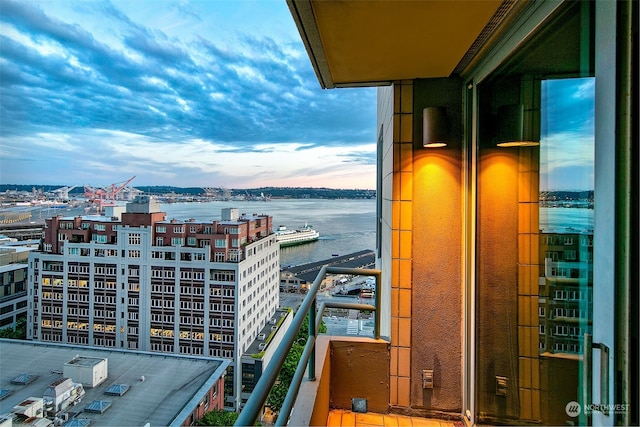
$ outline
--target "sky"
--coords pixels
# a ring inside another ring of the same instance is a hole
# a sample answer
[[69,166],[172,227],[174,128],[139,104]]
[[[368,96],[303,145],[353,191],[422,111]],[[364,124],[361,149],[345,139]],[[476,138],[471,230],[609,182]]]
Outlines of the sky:
[[541,102],[540,187],[541,191],[566,190],[577,190],[581,191],[594,189],[595,123],[595,78],[568,78],[564,79],[543,80],[541,87]]
[[321,90],[285,0],[68,0],[0,0],[0,184],[109,185],[136,176],[131,185],[159,185],[243,188],[271,186],[375,189],[376,92],[373,88]]

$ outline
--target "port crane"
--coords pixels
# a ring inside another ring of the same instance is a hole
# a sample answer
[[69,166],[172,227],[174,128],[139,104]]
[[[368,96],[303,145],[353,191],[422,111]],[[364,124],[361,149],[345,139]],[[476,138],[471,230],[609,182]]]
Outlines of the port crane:
[[95,188],[88,185],[84,186],[85,199],[93,203],[98,204],[99,210],[102,214],[104,206],[115,206],[115,203],[117,196],[136,176],[135,175],[124,182],[110,184],[109,186],[100,188]]
[[59,188],[53,191],[57,196],[57,198],[61,200],[66,201],[70,199],[69,194],[69,192],[77,187],[77,185],[72,185],[74,186],[67,186]]

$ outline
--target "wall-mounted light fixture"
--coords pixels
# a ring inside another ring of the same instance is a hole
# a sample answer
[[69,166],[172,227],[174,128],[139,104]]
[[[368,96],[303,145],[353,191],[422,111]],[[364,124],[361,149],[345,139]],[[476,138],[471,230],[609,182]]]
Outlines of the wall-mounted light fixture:
[[431,148],[442,147],[446,146],[448,142],[448,127],[446,109],[445,107],[428,107],[423,109],[423,146]]
[[498,115],[496,119],[496,145],[500,147],[528,147],[540,145],[539,137],[534,136],[532,119],[529,117],[525,126],[525,113],[523,104],[512,104],[508,105],[504,105],[498,108]]

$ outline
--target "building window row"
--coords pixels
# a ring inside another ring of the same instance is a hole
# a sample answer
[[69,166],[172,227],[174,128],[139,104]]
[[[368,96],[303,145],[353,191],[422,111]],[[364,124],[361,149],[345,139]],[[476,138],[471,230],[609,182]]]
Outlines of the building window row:
[[155,284],[155,283],[151,285],[151,291],[155,293],[175,294],[175,286],[173,285],[159,284]]
[[67,329],[80,330],[88,330],[89,328],[89,324],[85,322],[80,322],[68,321],[67,324]]
[[151,273],[151,277],[154,278],[171,278],[169,279],[175,278],[175,270],[171,269],[152,269]]
[[187,301],[181,300],[180,303],[180,307],[181,309],[192,310],[203,311],[204,309],[204,304],[203,302],[191,301]]
[[92,241],[96,243],[102,244],[107,243],[107,237],[106,235],[98,234],[93,234],[92,237]]
[[70,273],[85,274],[89,274],[90,272],[90,268],[88,264],[82,265],[75,264],[71,263],[69,263],[67,271]]
[[88,302],[89,300],[89,295],[84,293],[69,293],[68,296],[68,301]]
[[200,325],[204,325],[204,321],[203,317],[199,316],[193,317],[195,316],[180,316],[180,324],[189,325],[196,325],[196,326]]
[[114,276],[117,274],[117,270],[116,266],[95,266],[95,274],[102,275],[109,275]]
[[235,290],[234,288],[226,287],[221,288],[219,287],[211,287],[210,290],[210,294],[211,296],[215,296],[234,297],[235,295]]
[[152,313],[151,314],[151,321],[156,322],[164,323],[168,323],[170,324],[174,322],[175,318],[173,315],[164,314]]
[[89,315],[89,309],[85,308],[68,307],[67,309],[68,315],[75,316],[81,316],[88,317]]
[[116,297],[114,296],[94,295],[94,303],[112,304],[112,305],[116,304]]
[[216,327],[230,328],[234,328],[234,320],[230,319],[212,318],[210,320],[210,325]]
[[42,299],[57,300],[62,301],[63,299],[63,294],[58,292],[43,292],[42,295]]
[[180,273],[180,278],[182,279],[203,280],[204,280],[204,271],[199,271],[181,270]]
[[236,275],[235,271],[231,270],[211,270],[210,275],[210,279],[214,281],[223,282],[236,282]]
[[158,308],[174,308],[174,302],[173,300],[153,299],[151,301],[151,307]]
[[79,344],[86,345],[89,343],[88,336],[82,335],[68,335],[67,338],[67,342],[71,344]]
[[173,350],[174,346],[169,344],[157,343],[151,343],[151,347],[152,351],[166,352],[173,353]]
[[94,310],[94,317],[99,318],[111,319],[115,319],[116,315],[115,311],[111,310],[103,310],[98,309]]
[[41,312],[44,314],[62,314],[63,312],[62,306],[42,305],[41,306]]
[[129,233],[128,238],[128,244],[131,245],[140,245],[141,243],[141,234],[139,233]]
[[211,348],[210,350],[209,348],[209,354],[211,357],[232,358],[233,356],[233,350],[215,348]]
[[204,288],[202,287],[186,286],[181,286],[180,289],[181,295],[204,295]]

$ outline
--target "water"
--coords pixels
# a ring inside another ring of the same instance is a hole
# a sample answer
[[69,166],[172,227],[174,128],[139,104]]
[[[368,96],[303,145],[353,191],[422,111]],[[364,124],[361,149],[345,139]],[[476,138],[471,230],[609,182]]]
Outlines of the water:
[[273,199],[267,202],[257,201],[218,201],[202,203],[183,203],[161,204],[161,210],[167,213],[167,219],[185,220],[191,218],[202,221],[220,220],[222,208],[238,208],[242,214],[265,214],[273,217],[274,229],[283,224],[290,229],[302,226],[306,223],[313,226],[321,235],[318,241],[282,249],[280,262],[282,266],[297,265],[332,258],[334,254],[343,255],[363,250],[374,250],[376,245],[376,201],[345,199],[334,200],[314,199]]
[[594,210],[585,208],[543,208],[540,208],[540,229],[544,232],[566,232],[567,229],[573,229],[578,231],[593,230],[594,226]]
[[[319,231],[321,236],[318,241],[302,245],[281,249],[281,266],[298,265],[332,258],[334,254],[344,255],[362,250],[375,250],[376,242],[375,234],[376,230],[376,200],[357,200],[345,199],[335,200],[313,199],[274,199],[268,202],[254,201],[220,201],[201,203],[184,203],[162,204],[162,211],[167,212],[167,218],[183,220],[193,218],[199,221],[208,221],[219,220],[222,208],[238,208],[242,214],[266,214],[273,217],[274,229],[283,224],[290,229],[302,226],[307,223]],[[540,227],[543,232],[565,232],[569,228],[581,231],[593,228],[593,210],[580,208],[540,208]]]

